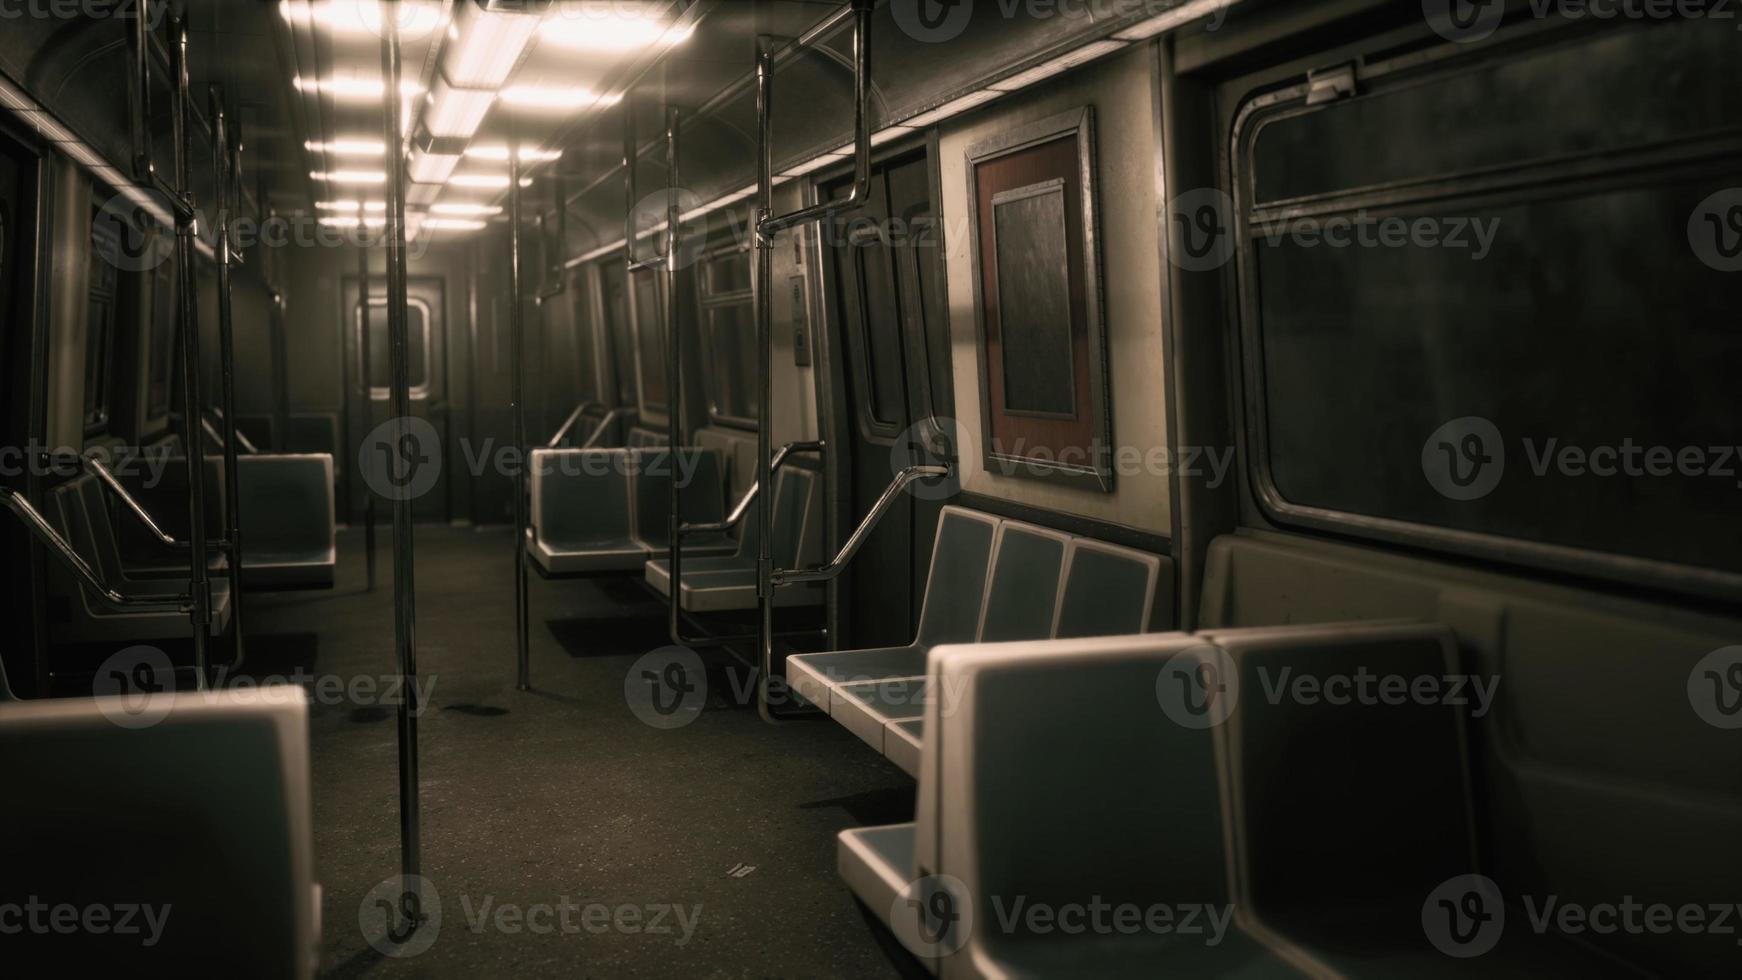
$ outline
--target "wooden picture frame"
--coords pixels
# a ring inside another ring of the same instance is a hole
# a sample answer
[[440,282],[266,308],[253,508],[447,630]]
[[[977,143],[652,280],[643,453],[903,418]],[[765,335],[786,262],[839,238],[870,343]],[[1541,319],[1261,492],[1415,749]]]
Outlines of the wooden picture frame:
[[988,473],[1056,482],[1106,492],[1113,492],[1111,405],[1099,242],[1093,107],[1086,106],[1015,128],[969,147],[966,154],[984,466]]

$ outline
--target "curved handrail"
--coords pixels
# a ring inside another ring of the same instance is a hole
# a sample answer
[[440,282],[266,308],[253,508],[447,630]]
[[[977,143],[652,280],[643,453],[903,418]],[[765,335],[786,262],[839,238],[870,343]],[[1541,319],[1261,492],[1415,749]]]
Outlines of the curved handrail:
[[774,585],[784,585],[827,581],[839,576],[900,494],[911,484],[919,480],[947,476],[952,472],[948,465],[919,464],[908,467],[898,473],[834,558],[825,565],[807,569],[777,570],[771,575]]
[[589,400],[579,404],[571,413],[553,436],[546,442],[546,448],[559,448],[562,441],[574,428],[582,417],[590,410],[598,410],[603,411],[607,408],[601,402],[594,400]]
[[[761,482],[756,480],[744,492],[729,514],[722,521],[699,524],[684,524],[679,527],[679,534],[725,532],[735,527],[741,522],[760,492]],[[793,454],[804,452],[822,452],[827,445],[821,440],[787,443],[774,455],[771,465],[771,472],[780,470]]]
[[107,586],[89,565],[30,502],[12,488],[0,487],[0,502],[70,571],[105,605],[118,610],[174,604],[183,612],[191,608],[190,596],[186,594],[166,595],[127,596]]
[[91,471],[126,507],[135,519],[155,538],[166,547],[179,549],[191,547],[188,542],[179,541],[163,530],[153,517],[120,481],[108,467],[96,457],[87,455],[78,457],[83,466]]

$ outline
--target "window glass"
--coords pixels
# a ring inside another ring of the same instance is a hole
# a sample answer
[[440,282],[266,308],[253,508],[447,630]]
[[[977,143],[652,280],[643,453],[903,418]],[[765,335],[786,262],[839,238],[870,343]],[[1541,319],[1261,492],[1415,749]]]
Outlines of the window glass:
[[101,209],[95,209],[92,223],[92,248],[89,262],[84,387],[84,426],[87,433],[101,432],[108,426],[110,412],[110,396],[112,387],[113,349],[118,308],[117,295],[119,282],[118,265],[122,232],[116,216]]
[[668,402],[666,378],[668,367],[666,360],[665,327],[662,311],[659,278],[649,270],[633,274],[633,287],[635,291],[636,335],[642,405],[649,410],[664,412]]
[[[391,398],[392,372],[388,312],[385,302],[370,302],[368,330],[370,384],[376,399]],[[407,307],[407,325],[409,386],[414,395],[429,385],[429,320],[426,309],[414,300]]]
[[[1742,167],[1691,142],[1673,154],[1655,146],[1648,162],[1625,157],[1630,147],[1594,146],[1555,181],[1508,180],[1504,160],[1533,161],[1540,146],[1579,147],[1596,106],[1571,105],[1535,118],[1529,139],[1511,130],[1506,106],[1530,100],[1536,71],[1488,72],[1486,101],[1505,140],[1474,116],[1453,145],[1493,145],[1462,195],[1417,203],[1351,201],[1345,210],[1321,212],[1312,235],[1281,215],[1247,216],[1247,294],[1253,310],[1267,474],[1283,505],[1742,573],[1742,554],[1735,549],[1742,403],[1734,394],[1733,366],[1742,362],[1742,333],[1735,329],[1735,271],[1742,263]],[[1293,117],[1288,140],[1260,141],[1244,172],[1301,173],[1303,161],[1383,153],[1396,139],[1390,131],[1350,129],[1346,119],[1373,114],[1358,98]],[[1662,26],[1591,38],[1547,51],[1569,76],[1588,80],[1587,57],[1613,65],[1653,63],[1673,28]],[[1432,119],[1472,74],[1443,74],[1378,95],[1404,115]],[[1721,49],[1737,55],[1736,34],[1727,43],[1672,45],[1688,59],[1684,77],[1717,77]],[[1350,220],[1346,246],[1333,247],[1324,232],[1338,216]],[[1366,171],[1331,168],[1318,176],[1365,182]],[[1600,85],[1586,96],[1607,103]]]
[[704,353],[707,360],[701,375],[714,423],[753,426],[759,414],[756,359],[757,354],[749,253],[740,248],[713,256],[705,262],[701,303],[705,335]]

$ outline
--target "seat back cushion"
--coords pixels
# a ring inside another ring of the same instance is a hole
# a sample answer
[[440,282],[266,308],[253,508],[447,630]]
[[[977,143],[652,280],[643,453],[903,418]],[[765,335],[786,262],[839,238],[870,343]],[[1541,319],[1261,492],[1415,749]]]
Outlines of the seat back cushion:
[[[1457,675],[1454,640],[1444,626],[1359,623],[1207,632],[1199,635],[1223,650],[1239,681],[1231,712],[1221,725],[1235,806],[1233,826],[1245,828],[1242,845],[1250,903],[1268,921],[1292,923],[1316,934],[1355,937],[1384,935],[1420,938],[1422,900],[1446,880],[1476,870],[1463,706],[1444,702],[1456,696],[1473,702],[1478,692],[1466,684],[1451,689],[1445,679]],[[1410,694],[1419,678],[1446,696],[1434,699]]]
[[1108,636],[1143,632],[1148,626],[1161,564],[1160,557],[1083,538],[1074,538],[1071,545],[1056,631],[1057,637]]
[[926,745],[918,814],[921,871],[960,877],[976,896],[976,923],[995,923],[1023,901],[1029,906],[1060,907],[1098,902],[1147,908],[1161,903],[1225,905],[1227,893],[1218,772],[1212,732],[1173,724],[1156,697],[1156,677],[1169,657],[1196,644],[1181,633],[1132,636],[939,647],[932,656],[931,682],[940,692],[927,707],[927,738],[940,731],[941,743]]
[[922,645],[973,642],[977,634],[993,540],[999,523],[996,518],[952,505],[942,509],[928,573],[917,641]]
[[557,551],[579,551],[602,543],[626,541],[630,535],[630,450],[617,449],[557,450],[534,450],[531,476],[533,521],[540,542]]
[[237,457],[244,560],[253,558],[310,561],[329,560],[334,546],[335,510],[333,487],[333,457],[326,454],[303,454],[295,455],[245,455]]
[[[91,976],[101,972],[280,977],[312,977],[316,939],[306,697],[299,688],[287,686],[240,692],[157,694],[139,705],[147,714],[121,715],[117,699],[36,701],[0,707],[0,771],[6,772],[8,800],[30,802],[0,809],[0,905],[37,900],[53,906],[104,907],[119,919],[118,903],[135,903],[130,930],[26,930],[6,938],[8,972],[21,975]],[[153,719],[153,724],[119,727],[109,716]]]
[[674,480],[680,484],[680,503],[686,523],[708,523],[720,521],[724,515],[721,457],[716,450],[685,448],[674,454],[667,449],[635,450],[631,480],[634,494],[636,537],[654,548],[666,548],[669,542],[670,491]]
[[993,563],[979,630],[979,641],[987,643],[1014,640],[1047,639],[1052,633],[1057,604],[1059,583],[1069,536],[1034,526],[1007,521],[1001,524],[994,542]]
[[821,524],[817,474],[789,463],[777,476],[773,518],[774,530],[773,555],[778,568],[795,568],[815,560]]

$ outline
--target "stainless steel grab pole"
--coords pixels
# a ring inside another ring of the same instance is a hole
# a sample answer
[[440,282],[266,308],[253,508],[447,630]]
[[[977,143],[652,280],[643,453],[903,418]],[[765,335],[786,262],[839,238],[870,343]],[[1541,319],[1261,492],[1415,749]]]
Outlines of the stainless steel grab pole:
[[108,587],[90,566],[23,495],[10,488],[0,486],[0,502],[18,518],[40,543],[94,595],[106,606],[117,610],[173,603],[185,611],[191,607],[190,595],[150,595],[126,596]]
[[601,402],[590,400],[577,405],[554,435],[547,441],[545,448],[560,448],[563,440],[567,437],[587,411],[596,409],[603,413],[607,411],[606,407]]
[[138,522],[161,544],[167,547],[177,549],[189,547],[188,543],[177,540],[161,528],[154,518],[137,500],[106,465],[93,456],[81,456],[80,460],[82,465],[93,472],[97,477],[121,502]]
[[[184,449],[189,487],[191,629],[197,687],[203,691],[207,685],[209,632],[213,617],[208,563],[203,438],[198,424],[204,409],[195,269],[195,216],[190,190],[190,165],[188,33],[184,19],[172,13],[170,23],[175,36],[172,61],[175,97],[171,115],[174,145],[174,188],[181,203],[176,215],[176,249],[179,287],[178,306],[182,338],[183,372]],[[149,59],[151,45],[147,42],[145,54]]]
[[523,292],[521,160],[517,135],[511,130],[509,145],[510,300],[512,436],[520,464],[514,483],[514,503],[515,525],[514,545],[515,619],[517,662],[517,688],[522,691],[530,691],[528,564],[526,545],[528,522],[528,492],[525,387],[524,326],[525,297]]
[[[360,355],[362,427],[366,434],[373,429],[373,387],[369,253],[364,244],[366,233],[366,223],[359,226],[358,259],[359,305],[357,334]],[[376,492],[364,479],[364,519],[366,563],[366,589],[372,593],[377,587],[377,535]]]
[[775,570],[775,585],[782,585],[828,581],[836,577],[842,572],[894,502],[909,485],[918,480],[948,476],[951,471],[946,465],[912,465],[897,474],[834,558],[825,565],[807,569]]
[[[876,0],[852,0],[853,28],[855,166],[853,188],[846,199],[823,203],[778,217],[773,214],[773,150],[771,134],[775,48],[771,37],[759,37],[756,74],[757,204],[753,220],[756,267],[753,298],[759,360],[758,483],[772,488],[772,373],[773,365],[772,320],[774,235],[807,222],[824,219],[839,210],[856,207],[868,198],[870,185],[871,135],[868,116],[870,72],[870,22]],[[780,721],[771,710],[768,694],[773,668],[774,567],[772,554],[773,492],[758,494],[758,509],[761,532],[757,560],[759,677],[756,687],[758,714],[767,722]],[[825,488],[825,497],[833,497],[833,487]]]
[[[395,634],[402,695],[397,710],[402,884],[404,888],[399,911],[406,921],[395,925],[394,934],[410,936],[427,922],[419,879],[421,858],[417,719],[421,709],[418,699],[412,497],[403,492],[394,495],[393,511]],[[400,92],[401,50],[397,25],[391,12],[383,17],[382,72],[387,92],[384,133],[388,149],[386,235],[387,304],[391,386],[397,447],[402,453],[412,438],[409,424],[411,414],[405,219],[405,154],[400,99],[391,94]]]
[[230,620],[235,655],[229,669],[239,668],[245,660],[244,605],[242,570],[244,555],[240,518],[241,505],[238,434],[235,423],[235,359],[232,298],[233,246],[231,209],[240,196],[234,192],[236,153],[220,86],[213,85],[209,91],[214,175],[218,202],[217,221],[217,298],[223,466],[225,478],[225,535],[227,544]]

